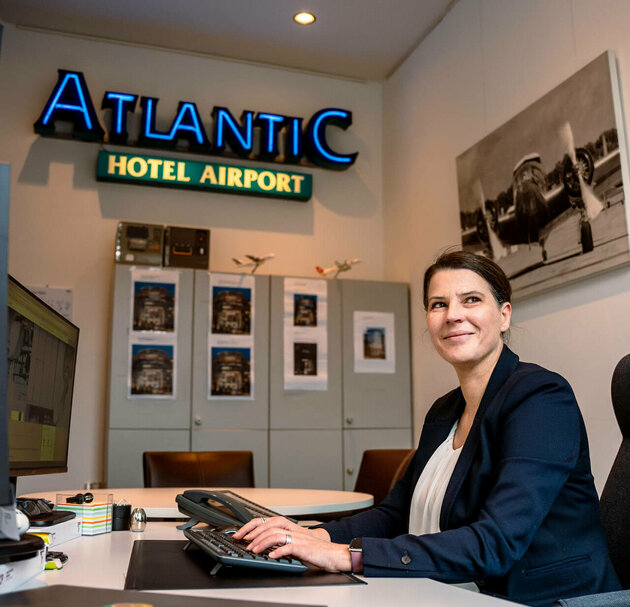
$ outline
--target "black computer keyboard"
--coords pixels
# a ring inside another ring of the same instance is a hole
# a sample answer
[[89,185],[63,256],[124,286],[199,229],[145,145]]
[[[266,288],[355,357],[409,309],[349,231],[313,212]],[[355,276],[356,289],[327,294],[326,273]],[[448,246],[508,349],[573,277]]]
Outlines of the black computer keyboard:
[[300,573],[306,571],[307,567],[299,560],[287,557],[280,559],[269,558],[268,554],[272,549],[259,554],[255,554],[244,549],[248,542],[234,540],[231,535],[206,528],[192,528],[183,530],[184,535],[193,543],[216,560],[218,565],[210,573],[215,574],[222,565],[257,568],[282,571],[286,573]]

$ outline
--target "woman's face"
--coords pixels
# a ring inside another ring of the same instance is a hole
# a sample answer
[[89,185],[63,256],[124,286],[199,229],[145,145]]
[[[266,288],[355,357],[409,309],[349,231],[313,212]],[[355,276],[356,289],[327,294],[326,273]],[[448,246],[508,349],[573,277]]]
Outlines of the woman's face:
[[510,302],[498,305],[487,282],[474,271],[462,269],[449,269],[436,272],[429,282],[428,296],[427,325],[434,347],[441,357],[456,367],[472,367],[493,357],[498,357],[503,346],[502,333],[510,327],[511,307]]

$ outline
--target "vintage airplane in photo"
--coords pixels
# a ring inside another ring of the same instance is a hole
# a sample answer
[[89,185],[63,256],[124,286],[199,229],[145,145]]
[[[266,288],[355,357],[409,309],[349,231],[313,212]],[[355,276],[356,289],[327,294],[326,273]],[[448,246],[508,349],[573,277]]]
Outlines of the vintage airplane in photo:
[[345,271],[349,271],[353,265],[360,262],[362,260],[359,258],[355,258],[350,260],[344,260],[343,262],[335,261],[335,265],[325,269],[320,267],[321,266],[316,266],[316,271],[321,275],[328,275],[334,271],[335,273],[334,277],[336,278],[340,273]]
[[251,274],[254,274],[258,268],[267,261],[275,257],[275,253],[270,253],[260,257],[252,255],[245,255],[245,259],[233,258],[233,260],[239,268],[252,267]]
[[[474,239],[481,242],[496,261],[507,256],[510,246],[525,244],[539,244],[543,263],[549,259],[545,244],[550,232],[571,215],[578,215],[579,230],[575,237],[583,254],[592,251],[594,247],[591,221],[604,209],[604,203],[595,195],[593,188],[614,173],[619,162],[619,147],[606,153],[595,162],[587,148],[574,148],[570,126],[566,124],[563,135],[568,142],[567,153],[562,172],[562,183],[546,190],[546,177],[540,155],[534,152],[526,155],[517,162],[512,172],[512,204],[506,208],[497,201],[485,200],[482,189],[479,183],[480,208],[476,227],[462,233],[463,244],[473,244]],[[615,192],[620,187],[615,185],[610,191]]]

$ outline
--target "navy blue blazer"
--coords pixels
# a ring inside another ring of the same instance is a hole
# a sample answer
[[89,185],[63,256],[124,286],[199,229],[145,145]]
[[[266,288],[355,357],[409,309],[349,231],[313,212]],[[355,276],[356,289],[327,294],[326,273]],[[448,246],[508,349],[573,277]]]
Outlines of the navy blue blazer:
[[333,542],[348,543],[355,537],[362,537],[365,576],[418,576],[448,582],[476,582],[482,592],[530,605],[549,605],[558,599],[620,589],[620,585],[609,558],[600,518],[598,498],[591,473],[586,430],[572,389],[563,377],[530,363],[523,363],[505,346],[487,387],[448,486],[441,509],[439,533],[416,536],[408,533],[409,509],[414,488],[427,461],[441,443],[464,410],[465,403],[459,387],[436,401],[426,416],[417,451],[404,476],[380,505],[357,515],[324,525]]

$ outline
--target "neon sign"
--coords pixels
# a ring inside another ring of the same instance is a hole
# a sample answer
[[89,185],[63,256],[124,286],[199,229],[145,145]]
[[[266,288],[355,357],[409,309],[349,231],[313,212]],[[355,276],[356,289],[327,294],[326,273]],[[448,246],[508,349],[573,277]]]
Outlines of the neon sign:
[[[100,108],[109,114],[109,128],[106,134],[100,123],[83,73],[59,69],[57,81],[34,127],[36,133],[49,137],[70,137],[81,140],[166,149],[177,149],[202,154],[219,155],[231,153],[244,159],[282,162],[286,164],[299,164],[305,159],[318,166],[334,170],[345,170],[354,164],[359,152],[345,154],[334,150],[327,140],[328,130],[333,127],[345,130],[352,124],[352,112],[338,108],[319,109],[303,128],[303,118],[266,112],[243,111],[238,120],[226,107],[216,106],[211,111],[212,123],[211,138],[207,133],[200,113],[195,103],[182,100],[168,130],[158,130],[156,123],[159,99],[125,92],[105,91]],[[139,131],[131,142],[128,128],[130,115],[134,114],[139,106],[141,113]],[[70,133],[57,130],[56,121],[70,122]]]

